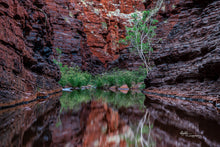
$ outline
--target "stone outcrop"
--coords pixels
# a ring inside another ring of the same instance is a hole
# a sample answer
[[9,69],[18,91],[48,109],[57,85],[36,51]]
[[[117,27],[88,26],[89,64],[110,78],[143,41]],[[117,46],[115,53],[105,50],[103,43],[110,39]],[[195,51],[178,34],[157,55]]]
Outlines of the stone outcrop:
[[38,92],[45,92],[51,90],[53,90],[49,92],[59,91],[60,87],[57,82],[60,78],[60,73],[58,68],[52,61],[52,29],[48,17],[45,12],[46,7],[44,2],[36,1],[0,0],[0,55],[0,106],[7,105],[30,100],[37,97],[36,96]]
[[[147,77],[145,81],[146,87],[152,90],[163,92],[167,94],[181,94],[187,97],[195,96],[202,97],[210,96],[217,99],[220,94],[220,32],[219,34],[220,26],[220,1],[216,0],[208,1],[209,0],[204,1],[190,0],[186,1],[178,0],[166,0],[157,17],[159,21],[157,33],[157,41],[160,41],[153,44],[154,51],[153,58],[154,66],[151,72]],[[149,7],[152,5],[150,4],[145,7]]]

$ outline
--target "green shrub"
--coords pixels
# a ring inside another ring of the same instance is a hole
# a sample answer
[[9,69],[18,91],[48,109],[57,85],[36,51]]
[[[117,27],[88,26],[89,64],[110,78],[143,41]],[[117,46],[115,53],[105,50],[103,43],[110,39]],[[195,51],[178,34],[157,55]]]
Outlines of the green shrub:
[[129,88],[130,87],[132,86],[132,83],[134,83],[136,84],[144,81],[144,79],[147,73],[146,70],[142,69],[137,70],[139,71],[135,71],[119,70],[114,70],[110,72],[107,72],[101,75],[94,76],[91,83],[97,87],[98,88],[102,88],[106,86],[108,87],[113,86],[121,86],[125,84],[127,84]]
[[69,67],[66,65],[63,66],[62,63],[55,60],[53,61],[59,66],[61,73],[61,78],[59,82],[63,87],[67,85],[74,87],[79,87],[86,86],[90,84],[95,86],[100,89],[106,87],[114,86],[118,86],[118,87],[123,85],[127,83],[128,87],[132,87],[133,82],[134,83],[136,84],[144,81],[144,79],[147,73],[143,68],[140,68],[140,69],[136,71],[120,70],[114,70],[110,72],[106,72],[106,73],[100,75],[92,76],[90,73],[81,71],[79,67]]
[[59,82],[62,86],[69,85],[71,85],[73,87],[79,87],[88,85],[90,83],[92,76],[92,75],[87,72],[82,72],[79,67],[69,67],[65,65],[66,66],[60,66],[61,76],[61,80]]

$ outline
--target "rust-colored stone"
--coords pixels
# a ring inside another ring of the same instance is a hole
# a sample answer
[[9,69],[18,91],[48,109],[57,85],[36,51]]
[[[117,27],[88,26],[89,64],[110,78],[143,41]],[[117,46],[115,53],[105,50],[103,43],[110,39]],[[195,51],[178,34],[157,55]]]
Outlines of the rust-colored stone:
[[48,19],[48,17],[45,13],[46,7],[45,2],[41,1],[35,2],[27,1],[9,0],[7,1],[1,0],[0,21],[0,51],[1,55],[0,60],[0,106],[11,105],[17,103],[34,99],[39,91],[37,90],[43,89],[44,91],[55,90],[60,90],[60,86],[57,82],[60,78],[60,73],[58,68],[52,61],[52,48],[51,44],[52,36],[52,29]]
[[[144,4],[142,0],[133,1],[131,0],[112,1],[103,0],[99,1],[95,0],[84,0],[86,1],[78,0],[74,0],[77,8],[81,13],[80,13],[78,18],[83,22],[84,31],[87,37],[87,44],[93,55],[99,59],[106,67],[110,67],[121,64],[122,60],[126,60],[121,57],[120,52],[127,47],[118,43],[119,39],[124,38],[125,36],[125,26],[129,18],[127,14],[133,13],[136,10],[143,11],[145,8]],[[127,17],[120,16],[122,15]]]

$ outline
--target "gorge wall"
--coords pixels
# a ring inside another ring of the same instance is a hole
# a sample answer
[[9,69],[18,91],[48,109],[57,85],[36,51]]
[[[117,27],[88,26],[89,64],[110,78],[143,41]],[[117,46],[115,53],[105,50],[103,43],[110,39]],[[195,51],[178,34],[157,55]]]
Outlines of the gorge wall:
[[150,74],[146,77],[145,83],[149,91],[156,91],[160,93],[172,94],[176,94],[188,97],[201,97],[218,100],[220,93],[220,32],[220,0],[205,1],[189,0],[185,1],[179,0],[166,0],[157,17],[159,21],[157,33],[157,39],[161,39],[156,43],[155,41],[153,58],[154,66]]
[[[53,59],[60,57],[61,62],[67,65],[72,66],[78,65],[83,69],[95,73],[100,73],[104,71],[115,67],[131,69],[138,68],[141,64],[140,59],[136,56],[130,56],[127,46],[118,44],[119,39],[125,37],[125,26],[129,24],[131,13],[149,9],[154,5],[154,1],[149,0],[145,1],[141,0],[65,0],[0,0],[0,54],[0,95],[1,101],[0,106],[31,100],[38,95],[44,95],[43,92],[50,93],[61,90],[57,82],[60,78],[60,73],[58,67],[53,63]],[[157,16],[158,22],[157,38],[154,42],[153,46],[154,50],[152,61],[154,65],[150,75],[146,78],[145,83],[149,90],[160,92],[162,90],[169,93],[181,93],[184,95],[211,96],[217,98],[220,91],[219,87],[220,79],[220,36],[219,32],[220,22],[220,1],[216,0],[199,2],[198,0],[165,0],[163,5]],[[55,48],[61,49],[62,54],[58,55]]]
[[45,5],[42,1],[42,3],[35,1],[1,0],[0,3],[0,51],[1,54],[0,59],[0,106],[11,105],[22,102],[27,101],[33,100],[39,94],[44,92],[51,93],[62,90],[61,89],[57,82],[60,78],[60,73],[58,67],[53,63],[51,58],[53,53],[52,48],[52,28],[50,24],[46,14],[44,13]]
[[[109,68],[116,67],[120,62],[123,67],[126,62],[121,62],[124,57],[119,56],[120,48],[126,48],[117,46],[117,42],[120,37],[124,35],[124,29],[123,20],[119,20],[107,15],[108,11],[112,11],[113,16],[116,9],[120,11],[128,13],[134,11],[133,5],[139,7],[140,3],[137,1],[134,2],[130,1],[121,3],[118,1],[94,1],[60,0],[0,0],[0,52],[2,55],[0,58],[0,97],[1,99],[0,106],[12,105],[18,103],[35,99],[38,96],[45,96],[51,93],[57,92],[61,89],[58,83],[60,76],[59,68],[53,63],[53,59],[59,59],[64,64],[71,66],[79,66],[83,69],[95,73],[100,73]],[[57,47],[62,51],[61,56],[56,53]],[[100,13],[102,9],[106,12]],[[91,4],[95,6],[91,9]],[[142,5],[139,9],[143,10]],[[125,57],[129,54],[127,51]],[[101,15],[97,15],[99,12]]]

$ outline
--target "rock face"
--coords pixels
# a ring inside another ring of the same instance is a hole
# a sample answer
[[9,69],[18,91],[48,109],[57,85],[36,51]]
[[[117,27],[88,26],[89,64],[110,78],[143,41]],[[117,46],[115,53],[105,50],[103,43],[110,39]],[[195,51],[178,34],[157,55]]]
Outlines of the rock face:
[[[161,38],[160,42],[154,44],[154,51],[153,60],[155,65],[152,70],[150,75],[146,78],[145,83],[147,87],[151,87],[150,89],[157,87],[156,90],[171,91],[168,93],[181,93],[187,96],[197,95],[198,96],[205,96],[210,95],[217,98],[220,93],[220,32],[220,0],[215,0],[209,1],[207,0],[202,2],[195,0],[181,1],[183,0],[166,0],[162,8],[157,17],[160,23],[158,25],[157,39]],[[150,7],[150,4],[146,7]]]
[[137,57],[133,59],[129,58],[129,53],[125,45],[119,45],[118,40],[125,37],[125,25],[129,25],[129,21],[128,21],[131,17],[131,13],[138,11],[142,11],[146,9],[142,0],[116,0],[118,1],[113,0],[107,1],[109,0],[74,0],[76,7],[80,12],[78,18],[78,19],[82,20],[84,29],[82,30],[86,33],[87,39],[87,43],[88,47],[91,51],[93,56],[97,57],[104,65],[105,68],[121,67],[126,68],[136,66],[134,61],[139,59]]
[[[37,93],[42,92],[48,93],[48,90],[55,89],[59,89],[57,82],[60,78],[60,73],[58,68],[53,62],[54,57],[67,65],[72,66],[78,65],[83,69],[95,73],[100,73],[107,68],[111,68],[120,65],[120,67],[126,67],[129,65],[125,62],[121,62],[128,58],[128,53],[125,46],[119,46],[117,42],[120,38],[124,36],[124,26],[123,22],[125,22],[130,13],[136,9],[141,10],[145,10],[142,1],[104,1],[58,0],[51,1],[47,0],[22,1],[16,0],[0,0],[0,19],[1,25],[0,29],[1,33],[0,42],[0,52],[2,55],[0,58],[0,94],[1,102],[0,106],[18,103],[31,100],[36,97]],[[58,55],[55,48],[61,49],[62,54]]]
[[[137,67],[141,65],[137,57],[130,57],[127,46],[119,45],[117,41],[125,36],[125,25],[127,25],[132,12],[137,11],[142,11],[149,8],[153,5],[153,1],[131,0],[112,0],[108,1],[104,0],[99,1],[97,0],[37,0],[31,1],[7,0],[0,0],[0,52],[2,55],[0,58],[0,90],[1,106],[29,100],[36,96],[39,91],[47,91],[53,89],[59,89],[57,82],[60,78],[60,73],[58,68],[52,61],[54,57],[58,59],[58,55],[62,63],[72,66],[78,65],[84,70],[97,73],[114,67],[127,68]],[[219,94],[220,57],[219,10],[219,0],[205,1],[201,3],[197,0],[188,0],[187,2],[180,0],[165,0],[165,3],[158,15],[159,22],[158,37],[162,40],[154,45],[154,50],[153,61],[155,65],[151,73],[145,81],[147,87],[161,87],[161,89],[187,91],[192,91],[191,94],[199,94],[201,95],[212,94],[216,96]],[[56,52],[56,48],[63,50],[60,56]]]
[[61,89],[57,82],[60,78],[60,73],[58,68],[52,61],[51,55],[53,54],[52,49],[52,30],[48,17],[44,11],[45,9],[45,3],[37,1],[30,2],[32,1],[5,0],[0,0],[0,52],[1,53],[0,60],[0,106],[12,104],[29,100],[36,98],[36,94],[40,91],[46,91],[51,90],[55,91]]
[[88,46],[87,45],[86,34],[84,33],[82,21],[77,18],[81,14],[79,10],[75,8],[75,3],[71,0],[56,0],[54,1],[45,1],[45,4],[47,8],[45,12],[48,16],[49,22],[52,28],[52,47],[54,52],[56,53],[56,49],[58,48],[62,51],[62,55],[55,54],[57,58],[60,56],[60,61],[64,64],[70,66],[78,66],[85,70],[92,72],[102,72],[104,68],[103,69],[103,64],[99,61],[97,57],[92,55]]
[[[0,106],[11,105],[22,102],[32,100],[41,92],[40,95],[49,93],[60,90],[60,87],[57,82],[58,82],[61,76],[58,67],[53,63],[53,59],[59,56],[61,62],[70,66],[79,65],[82,69],[94,72],[102,72],[104,65],[96,56],[92,56],[92,54],[87,46],[86,35],[83,31],[83,27],[82,22],[78,19],[79,11],[75,9],[73,1],[66,0],[65,2],[59,0],[51,1],[44,0],[26,1],[10,0],[8,1],[0,0],[0,19],[1,25],[0,29],[1,33],[0,42],[0,52],[2,55],[0,58],[0,95],[1,101]],[[62,54],[57,56],[56,48],[62,49]]]
[[168,147],[171,146],[209,146],[218,147],[220,144],[218,133],[220,130],[220,124],[219,120],[220,114],[215,112],[217,111],[210,105],[205,104],[200,102],[196,102],[182,101],[177,99],[173,99],[161,98],[157,96],[152,96],[148,95],[145,100],[145,104],[147,109],[151,116],[151,122],[154,122],[154,126],[152,130],[152,137],[155,138],[156,144],[158,146]]

